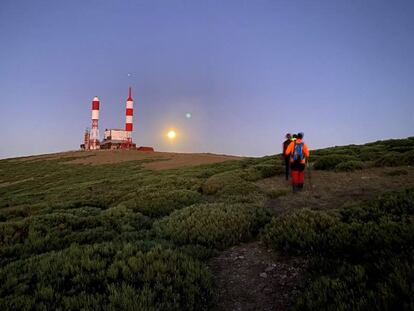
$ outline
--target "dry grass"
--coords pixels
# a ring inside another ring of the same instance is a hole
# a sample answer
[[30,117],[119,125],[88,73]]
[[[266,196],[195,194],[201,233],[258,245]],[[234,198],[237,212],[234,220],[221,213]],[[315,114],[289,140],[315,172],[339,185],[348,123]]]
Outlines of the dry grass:
[[15,159],[14,161],[30,161],[49,160],[69,158],[75,157],[76,159],[64,163],[75,164],[100,165],[105,164],[110,164],[128,161],[142,161],[149,160],[152,161],[143,165],[146,169],[158,170],[171,169],[206,164],[210,164],[222,162],[229,160],[239,160],[243,157],[220,155],[208,153],[179,153],[157,152],[144,152],[133,150],[100,150],[98,151],[74,151],[20,158]]
[[374,168],[351,172],[312,171],[310,181],[308,170],[305,174],[305,188],[303,192],[295,194],[291,193],[291,184],[278,176],[273,178],[264,179],[255,183],[268,192],[274,190],[287,189],[288,195],[270,200],[268,207],[272,207],[282,212],[288,209],[299,208],[327,209],[334,208],[340,208],[345,204],[360,200],[372,199],[381,194],[388,191],[396,191],[407,188],[414,187],[414,167],[405,166],[400,168],[408,173],[397,176],[388,176],[389,173],[395,171],[395,168]]

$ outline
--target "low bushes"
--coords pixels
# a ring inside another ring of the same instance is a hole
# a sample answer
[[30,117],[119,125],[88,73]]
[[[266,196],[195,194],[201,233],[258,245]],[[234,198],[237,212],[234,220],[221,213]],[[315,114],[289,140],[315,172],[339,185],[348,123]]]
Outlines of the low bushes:
[[214,175],[207,179],[205,182],[202,186],[202,191],[204,194],[211,195],[215,194],[224,187],[228,185],[234,185],[235,183],[239,183],[243,182],[243,179],[241,178],[239,173],[235,171],[228,171],[230,172],[226,172]]
[[[251,182],[249,182],[242,178],[246,172],[243,172],[239,170],[227,172],[221,174],[217,174],[209,178],[205,182],[202,186],[202,190],[203,194],[215,195],[218,201],[230,203],[250,203],[244,200],[245,197],[253,198],[253,202],[254,201],[258,202],[260,196],[260,188]],[[256,170],[256,174],[258,173]]]
[[[354,145],[334,147],[312,151],[310,161],[315,162],[314,169],[327,170],[335,169],[337,165],[345,162],[356,161],[360,161],[364,162],[363,167],[378,167],[395,166],[410,165],[414,164],[414,146],[412,138],[406,139],[396,139],[374,142],[359,146]],[[342,164],[338,170],[349,170],[360,169],[358,168],[352,168],[347,164]]]
[[200,204],[185,208],[174,212],[167,218],[161,220],[154,224],[155,230],[163,237],[167,237],[180,244],[199,244],[208,247],[221,249],[238,243],[251,237],[257,229],[260,223],[260,211],[254,206],[243,204],[236,204],[232,205],[226,204],[217,203],[213,204]]
[[390,268],[386,271],[381,271],[379,276],[373,276],[366,267],[359,265],[353,265],[345,264],[334,276],[330,275],[326,275],[319,277],[313,282],[310,285],[296,303],[294,310],[404,310],[412,310],[414,303],[414,296],[412,295],[414,278],[414,266],[409,260],[396,258],[390,261]]
[[414,146],[406,145],[408,146],[398,146],[390,148],[391,153],[392,152],[395,152],[404,153],[412,150]]
[[342,155],[336,154],[320,156],[315,159],[313,167],[317,170],[330,170],[334,169],[338,171],[351,171],[369,166],[370,165],[364,165],[371,161],[372,161],[374,167],[392,167],[396,166],[409,165],[414,163],[414,151],[410,151],[403,153],[394,152],[380,153],[367,151],[369,152],[362,151],[358,157],[349,155]]
[[74,245],[63,251],[49,253],[12,263],[0,269],[0,277],[3,281],[0,285],[0,310],[29,310],[36,309],[55,310],[59,309],[70,310],[92,309],[101,310],[207,310],[212,284],[210,274],[200,263],[178,252],[158,246],[152,247],[131,244],[117,245],[109,243],[89,246],[82,246]]
[[379,152],[362,151],[359,156],[359,158],[363,161],[375,161],[383,155],[383,153]]
[[263,178],[268,178],[276,175],[280,175],[284,173],[284,171],[283,167],[279,165],[267,164],[262,164],[258,165],[252,166],[254,167],[252,168],[260,172],[260,177]]
[[378,309],[410,309],[414,304],[414,299],[412,293],[414,281],[414,189],[398,193],[391,193],[371,202],[359,203],[341,210],[326,212],[322,211],[300,210],[272,220],[262,234],[262,239],[265,244],[277,250],[297,255],[306,255],[311,257],[313,263],[311,271],[313,278],[296,305],[297,310],[366,310],[375,305]]
[[357,161],[357,158],[347,155],[340,155],[335,154],[331,155],[328,155],[319,157],[314,163],[313,167],[317,170],[330,170],[335,169],[335,167],[339,164],[343,162],[353,161]]
[[408,165],[414,165],[414,150],[410,150],[412,151],[405,152],[403,155],[403,162]]
[[135,213],[123,206],[118,206],[102,211],[97,208],[81,208],[69,210],[57,210],[57,212],[29,217],[21,221],[0,224],[0,240],[1,244],[0,253],[0,263],[4,264],[20,258],[25,258],[34,254],[39,254],[53,250],[59,250],[69,246],[73,243],[83,244],[96,243],[118,239],[123,239],[132,234],[136,238],[140,238],[142,230],[148,228],[149,225],[148,218],[139,213]]
[[359,161],[345,161],[347,162],[342,162],[336,165],[335,168],[336,171],[353,171],[362,169],[364,166],[363,162]]
[[231,188],[246,188],[246,191],[241,191],[239,191],[239,194],[246,193],[248,191],[255,191],[254,186],[253,188],[251,182],[270,177],[280,174],[284,173],[283,167],[270,164],[258,164],[244,169],[239,169],[213,175],[207,179],[204,183],[201,188],[203,193],[209,195],[213,195],[219,193],[227,192],[231,192]]
[[169,214],[173,211],[177,209],[185,207],[201,201],[202,197],[200,193],[194,191],[188,190],[174,190],[166,192],[162,191],[143,193],[139,194],[137,198],[133,199],[126,203],[128,207],[129,206],[134,210],[151,217],[159,217],[164,216]]
[[350,258],[354,255],[357,259],[363,253],[387,251],[393,251],[404,245],[414,245],[414,224],[410,220],[414,212],[414,191],[409,191],[397,194],[389,194],[374,202],[358,204],[342,210],[336,214],[305,209],[293,212],[284,217],[274,218],[267,227],[262,237],[263,241],[276,249],[298,254],[330,256],[334,257],[339,255]]
[[331,230],[338,222],[337,218],[327,214],[304,209],[292,213],[285,217],[273,218],[272,222],[267,227],[261,238],[267,245],[279,250],[300,255],[319,254],[323,253],[327,250],[334,244],[336,239],[329,235],[328,230]]
[[253,167],[251,167],[240,171],[239,175],[244,181],[253,182],[262,179],[262,175],[260,171],[257,169]]
[[391,218],[393,221],[400,222],[404,224],[410,224],[410,219],[411,215],[414,215],[414,189],[394,193],[394,192],[385,194],[376,200],[371,202],[358,203],[350,207],[340,210],[341,221],[347,223],[358,222],[367,223],[380,221],[382,218],[387,219]]
[[401,154],[396,153],[392,152],[394,153],[389,153],[384,155],[376,160],[375,162],[375,166],[381,167],[388,166],[397,166],[404,165],[404,163]]

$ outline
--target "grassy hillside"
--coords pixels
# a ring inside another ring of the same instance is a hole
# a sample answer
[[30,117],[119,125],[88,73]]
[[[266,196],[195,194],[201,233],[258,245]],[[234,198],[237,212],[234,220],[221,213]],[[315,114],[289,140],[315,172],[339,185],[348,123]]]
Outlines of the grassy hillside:
[[[271,183],[282,180],[283,169],[280,156],[259,157],[169,170],[149,170],[144,164],[161,160],[153,158],[100,165],[73,164],[70,157],[11,159],[0,161],[0,280],[0,310],[56,309],[73,310],[86,309],[185,310],[209,310],[214,286],[210,270],[206,266],[206,261],[223,250],[242,242],[259,239],[277,252],[309,258],[314,263],[309,269],[309,282],[294,307],[301,310],[328,309],[337,303],[344,310],[366,309],[374,304],[383,311],[395,305],[407,309],[414,308],[413,293],[414,191],[402,189],[397,193],[349,206],[329,206],[329,210],[298,209],[292,205],[286,213],[281,214],[268,203],[283,197],[290,199],[289,184],[270,189],[262,186],[263,179]],[[342,172],[367,171],[377,167],[400,167],[384,170],[384,178],[404,177],[413,182],[409,165],[414,164],[414,138],[376,142],[360,146],[333,147],[312,152],[313,175],[320,170],[329,170],[338,177]],[[304,191],[312,197],[312,187]]]

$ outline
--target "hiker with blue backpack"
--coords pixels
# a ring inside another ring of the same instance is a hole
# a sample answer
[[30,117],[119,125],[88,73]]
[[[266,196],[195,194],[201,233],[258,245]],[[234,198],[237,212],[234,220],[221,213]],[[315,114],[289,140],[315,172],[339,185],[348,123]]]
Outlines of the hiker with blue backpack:
[[290,157],[290,164],[293,192],[295,192],[303,190],[306,160],[309,156],[309,151],[307,145],[302,141],[304,134],[298,132],[296,140],[291,142],[287,148],[284,154]]

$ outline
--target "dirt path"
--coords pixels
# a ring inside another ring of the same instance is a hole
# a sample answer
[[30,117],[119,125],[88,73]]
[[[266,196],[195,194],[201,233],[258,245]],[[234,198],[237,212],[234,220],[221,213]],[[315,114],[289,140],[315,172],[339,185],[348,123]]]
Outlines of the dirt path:
[[[287,310],[297,297],[303,284],[306,267],[306,262],[300,258],[281,257],[257,242],[252,242],[231,248],[223,252],[217,257],[210,260],[209,266],[214,276],[216,291],[213,310],[223,311],[272,310]],[[262,180],[257,183],[264,191],[285,189],[289,191],[287,195],[274,199],[269,199],[266,206],[280,214],[292,209],[303,208],[321,209],[338,208],[358,200],[372,199],[387,191],[414,187],[414,167],[401,167],[397,168],[377,168],[349,173],[341,173],[317,171],[312,171],[312,188],[307,176],[306,181],[306,188],[303,192],[296,194],[291,193],[290,184],[279,176]]]
[[209,266],[214,276],[214,280],[216,285],[216,293],[213,310],[226,311],[230,310],[245,311],[261,310],[265,311],[269,310],[287,310],[298,294],[302,283],[306,263],[303,259],[278,256],[273,252],[265,248],[256,242],[254,242],[234,247],[221,253],[220,256],[214,258],[209,262]]

